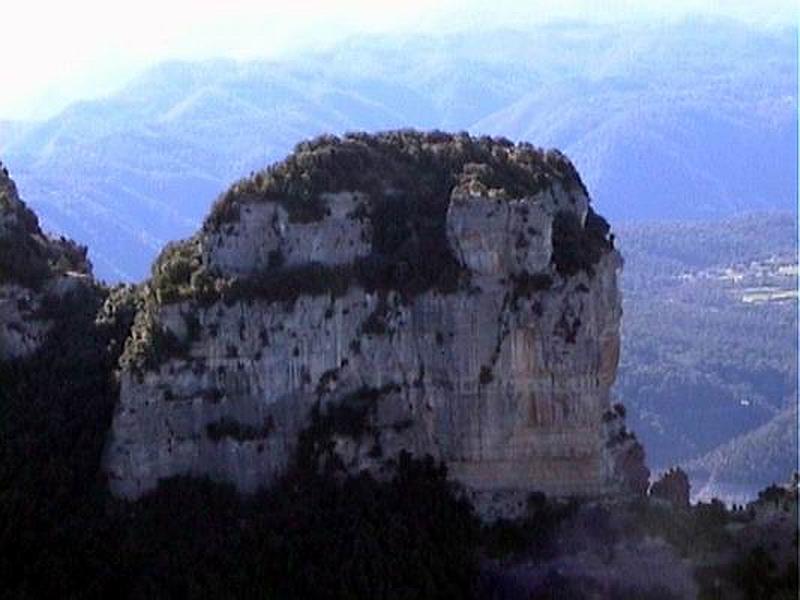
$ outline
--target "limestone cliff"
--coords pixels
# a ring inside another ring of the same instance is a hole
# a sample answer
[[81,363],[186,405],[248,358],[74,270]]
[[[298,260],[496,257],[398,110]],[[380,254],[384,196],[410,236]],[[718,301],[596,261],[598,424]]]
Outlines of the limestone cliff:
[[619,356],[621,306],[616,274],[623,263],[609,238],[608,225],[590,207],[588,195],[571,163],[562,154],[501,140],[435,133],[394,132],[375,136],[357,134],[302,143],[287,160],[234,185],[218,202],[203,227],[193,238],[168,247],[156,262],[122,360],[120,397],[104,459],[113,492],[132,499],[154,488],[160,479],[184,473],[232,482],[246,492],[273,481],[296,460],[311,459],[354,472],[365,468],[380,474],[403,449],[446,461],[452,477],[476,492],[542,491],[548,494],[604,494],[643,486],[641,449],[621,425],[621,415],[610,410],[609,389],[614,380]]
[[42,232],[36,216],[20,199],[16,187],[5,168],[0,162],[0,361],[29,355],[42,344],[50,328],[49,307],[76,287],[90,283],[91,266],[86,257],[86,248],[78,246],[69,240],[51,238]]

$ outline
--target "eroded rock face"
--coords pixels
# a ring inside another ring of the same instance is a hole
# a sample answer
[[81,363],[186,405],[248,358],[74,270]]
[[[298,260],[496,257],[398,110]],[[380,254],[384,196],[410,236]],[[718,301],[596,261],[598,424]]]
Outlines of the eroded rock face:
[[[617,369],[621,307],[616,275],[622,263],[588,205],[584,188],[565,158],[522,147],[460,136],[420,137],[407,142],[368,137],[366,152],[397,153],[406,161],[421,155],[429,166],[409,175],[451,181],[426,222],[391,202],[410,202],[402,186],[409,174],[388,174],[380,200],[373,189],[335,189],[317,196],[323,208],[317,220],[292,221],[290,199],[259,193],[256,184],[227,200],[237,209],[229,222],[209,221],[201,233],[172,255],[183,261],[175,269],[163,260],[154,273],[181,272],[168,295],[153,292],[130,339],[121,376],[120,400],[107,446],[105,465],[114,494],[133,499],[154,488],[160,479],[180,474],[207,475],[249,492],[276,479],[302,451],[313,450],[351,472],[367,469],[380,474],[403,449],[446,461],[451,476],[477,493],[503,491],[595,495],[631,488],[617,448],[609,442],[609,391]],[[504,173],[504,161],[521,165],[514,196],[475,178],[475,156],[502,156],[499,164],[482,163],[480,173]],[[575,221],[576,247],[553,247],[556,217]],[[444,279],[423,269],[426,258],[458,271]],[[333,148],[340,154],[363,142],[364,138],[336,140]],[[555,266],[572,260],[577,267],[568,275]],[[328,146],[311,148],[311,163]],[[408,223],[380,221],[381,213]],[[303,282],[304,273],[323,282]]]
[[654,482],[650,488],[649,493],[651,497],[666,501],[683,508],[688,507],[690,503],[690,483],[687,475],[681,468],[673,468],[663,474],[658,480]]
[[318,262],[326,264],[346,264],[361,256],[366,256],[370,251],[370,234],[367,222],[352,217],[364,202],[362,194],[356,193],[323,194],[323,199],[331,213],[324,220],[310,223],[291,223],[287,212],[280,204],[273,202],[244,202],[238,220],[216,230],[202,232],[202,245],[205,263],[212,268],[224,272],[245,275],[275,267],[278,260],[281,266],[303,265],[309,262]]

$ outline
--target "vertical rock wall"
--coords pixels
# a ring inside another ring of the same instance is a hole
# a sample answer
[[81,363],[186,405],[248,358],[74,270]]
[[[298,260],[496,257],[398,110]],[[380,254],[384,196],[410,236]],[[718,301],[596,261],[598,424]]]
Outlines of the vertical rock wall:
[[[296,453],[301,433],[317,420],[326,422],[330,452],[346,470],[381,472],[403,450],[444,460],[453,478],[475,491],[541,491],[554,495],[611,493],[627,486],[623,458],[632,455],[615,449],[609,438],[609,394],[619,358],[621,303],[616,277],[622,260],[609,244],[592,266],[567,275],[555,268],[553,226],[557,214],[571,213],[579,227],[587,227],[588,199],[582,187],[552,180],[545,188],[518,199],[464,186],[454,188],[446,205],[445,240],[465,274],[457,290],[428,289],[410,298],[399,291],[369,289],[356,277],[340,292],[305,294],[279,301],[259,296],[189,299],[149,307],[148,321],[182,348],[146,369],[125,368],[121,374],[121,396],[104,460],[114,493],[132,499],[154,488],[161,478],[187,473],[235,483],[242,491],[254,491],[287,470]],[[366,196],[355,191],[326,194],[327,216],[311,224],[291,222],[280,200],[240,199],[236,223],[203,231],[198,242],[203,264],[236,277],[313,263],[326,266],[356,265],[369,254],[373,225],[358,206]]]

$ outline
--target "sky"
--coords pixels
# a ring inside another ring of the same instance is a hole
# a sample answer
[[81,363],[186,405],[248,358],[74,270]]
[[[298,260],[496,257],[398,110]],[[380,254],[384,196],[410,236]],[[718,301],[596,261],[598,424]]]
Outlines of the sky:
[[199,60],[216,56],[243,59],[285,57],[300,52],[324,48],[353,35],[448,31],[507,26],[520,27],[558,19],[578,19],[592,21],[657,21],[683,18],[692,14],[727,16],[759,26],[797,24],[797,2],[793,0],[491,0],[460,0],[384,2],[377,0],[280,0],[139,0],[130,3],[111,0],[73,0],[61,3],[44,0],[13,1],[0,7],[0,19],[4,24],[0,40],[1,72],[0,119],[45,119],[76,99],[98,97],[113,91],[147,67],[169,59]]

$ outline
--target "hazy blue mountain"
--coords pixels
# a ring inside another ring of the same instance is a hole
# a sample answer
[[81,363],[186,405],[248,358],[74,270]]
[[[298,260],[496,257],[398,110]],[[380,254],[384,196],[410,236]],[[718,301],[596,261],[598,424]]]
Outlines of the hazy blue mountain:
[[328,85],[308,84],[283,74],[274,77],[266,71],[267,65],[237,65],[228,61],[197,65],[171,64],[156,68],[111,99],[77,104],[55,118],[35,128],[4,152],[25,197],[36,207],[46,226],[90,244],[98,275],[111,279],[143,277],[157,251],[169,240],[189,235],[197,226],[217,194],[233,180],[282,156],[299,140],[328,130],[371,129],[403,125],[388,110],[347,90]]
[[552,81],[478,123],[476,128],[557,146],[573,157],[605,215],[615,222],[625,219],[676,219],[709,218],[741,211],[791,206],[797,183],[796,166],[797,103],[796,98],[796,40],[791,37],[765,37],[730,26],[714,30],[692,21],[681,28],[640,33],[625,41],[618,52],[606,52],[595,68],[575,78]]
[[605,26],[565,23],[525,31],[494,31],[433,37],[357,38],[320,54],[298,56],[287,61],[168,63],[154,67],[109,98],[75,104],[43,124],[0,124],[0,151],[29,203],[39,212],[45,226],[88,245],[99,276],[111,279],[139,279],[146,274],[153,257],[166,241],[191,234],[214,199],[231,181],[280,158],[303,138],[324,132],[405,127],[469,130],[563,148],[574,159],[601,211],[612,220],[713,218],[747,209],[791,209],[796,196],[797,44],[793,31],[761,32],[728,21],[694,21],[659,27]]

